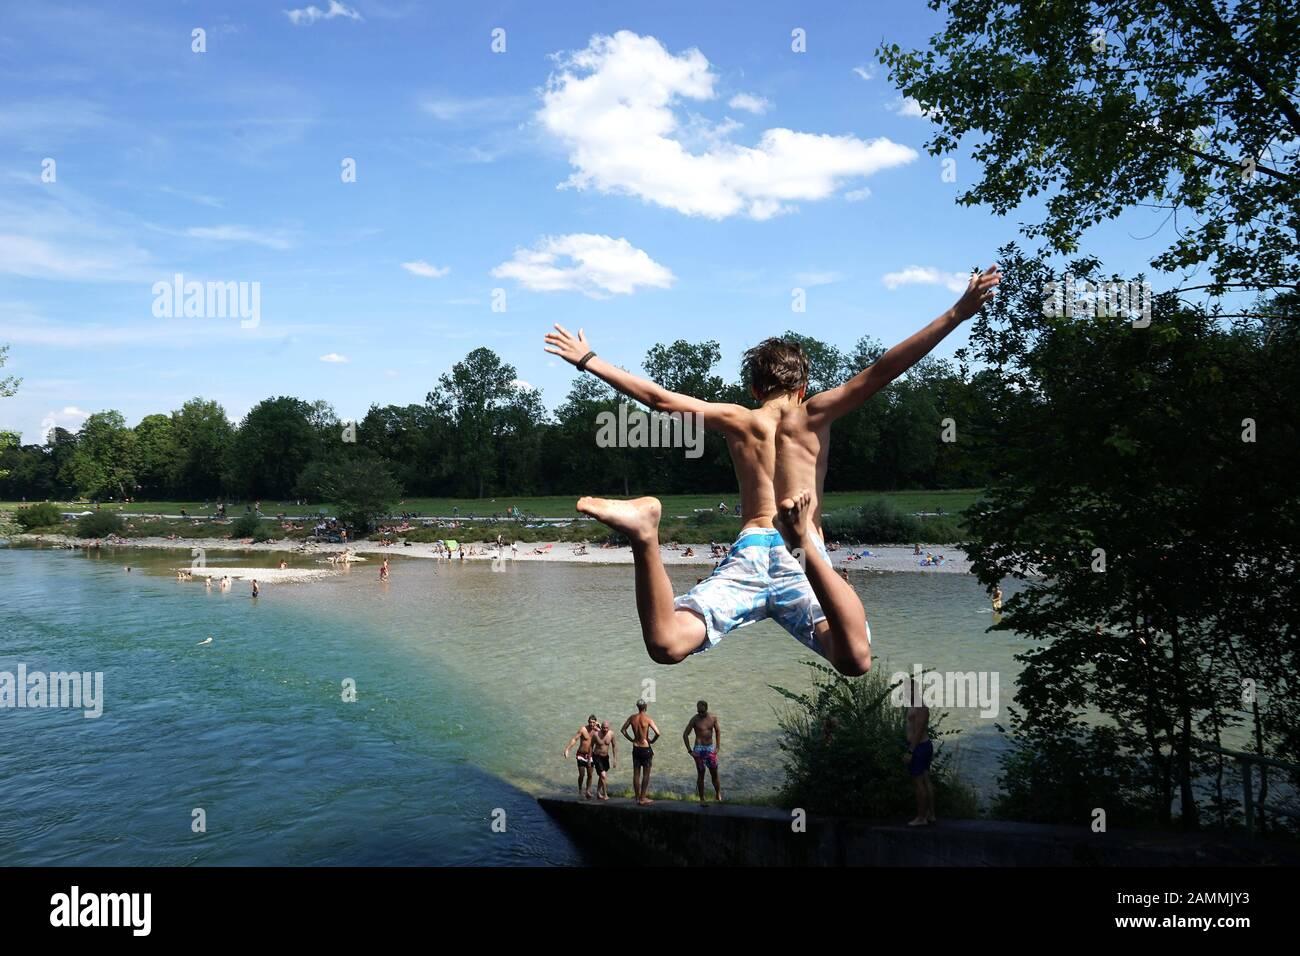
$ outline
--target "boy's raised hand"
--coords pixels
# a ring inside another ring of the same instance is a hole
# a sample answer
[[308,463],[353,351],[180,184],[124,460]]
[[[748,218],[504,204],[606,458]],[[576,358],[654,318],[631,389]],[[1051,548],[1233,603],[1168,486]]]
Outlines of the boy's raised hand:
[[556,323],[554,327],[555,331],[546,333],[544,351],[559,356],[571,364],[575,365],[591,350],[582,329],[575,335]]
[[1001,277],[1000,267],[995,263],[983,272],[973,272],[967,288],[954,307],[954,311],[960,321],[964,321],[974,315],[985,303],[993,298],[996,293],[996,286],[1000,283]]

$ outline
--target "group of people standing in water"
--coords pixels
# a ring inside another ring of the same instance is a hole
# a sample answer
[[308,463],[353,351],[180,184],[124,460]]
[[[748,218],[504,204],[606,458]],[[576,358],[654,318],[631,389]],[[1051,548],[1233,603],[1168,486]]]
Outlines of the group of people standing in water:
[[[593,713],[570,739],[563,752],[565,761],[575,747],[578,772],[578,792],[582,799],[592,799],[591,785],[594,777],[596,781],[596,799],[609,800],[608,775],[611,766],[617,769],[617,739],[608,720],[600,721]],[[710,773],[715,800],[721,803],[722,797],[718,765],[721,736],[720,724],[717,717],[709,711],[707,702],[701,699],[697,704],[697,712],[688,723],[682,735],[684,746],[695,762],[697,771],[697,792],[700,803],[705,805],[705,773]],[[654,744],[662,737],[659,728],[649,714],[647,701],[639,698],[636,711],[624,721],[619,734],[632,745],[633,797],[638,805],[645,806],[654,802],[649,796],[649,786],[654,757]]]

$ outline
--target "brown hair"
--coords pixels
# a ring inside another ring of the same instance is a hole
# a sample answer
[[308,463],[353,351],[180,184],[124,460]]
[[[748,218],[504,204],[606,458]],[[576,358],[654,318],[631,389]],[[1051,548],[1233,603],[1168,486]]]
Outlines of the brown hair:
[[776,338],[768,338],[744,353],[742,368],[746,378],[761,400],[777,392],[797,392],[808,384],[809,361],[800,344]]

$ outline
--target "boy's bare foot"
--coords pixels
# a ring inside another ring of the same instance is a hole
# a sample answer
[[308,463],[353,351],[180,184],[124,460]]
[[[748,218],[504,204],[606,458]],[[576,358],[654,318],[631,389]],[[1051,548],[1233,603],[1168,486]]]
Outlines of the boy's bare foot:
[[919,817],[908,822],[907,826],[914,827],[927,826],[928,821]]
[[806,539],[809,518],[811,514],[812,493],[805,489],[793,497],[784,499],[779,503],[777,513],[774,517],[773,523],[781,535],[786,547],[792,552],[801,547]]
[[655,497],[643,497],[629,501],[608,499],[586,496],[578,500],[575,510],[588,515],[625,534],[632,540],[643,542],[655,539],[661,514],[661,502]]

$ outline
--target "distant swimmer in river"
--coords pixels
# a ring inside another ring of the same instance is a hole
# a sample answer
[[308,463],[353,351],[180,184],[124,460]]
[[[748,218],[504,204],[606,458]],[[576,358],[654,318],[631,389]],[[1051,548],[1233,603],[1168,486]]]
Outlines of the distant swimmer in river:
[[389,574],[389,565],[388,560],[386,557],[381,564],[379,577],[381,581],[387,581]]
[[253,578],[251,586],[251,596],[255,598],[259,597],[260,593],[260,588],[257,580]]
[[1003,598],[1003,592],[999,585],[995,587],[992,597],[992,607],[994,612],[1000,612],[1002,608]]

